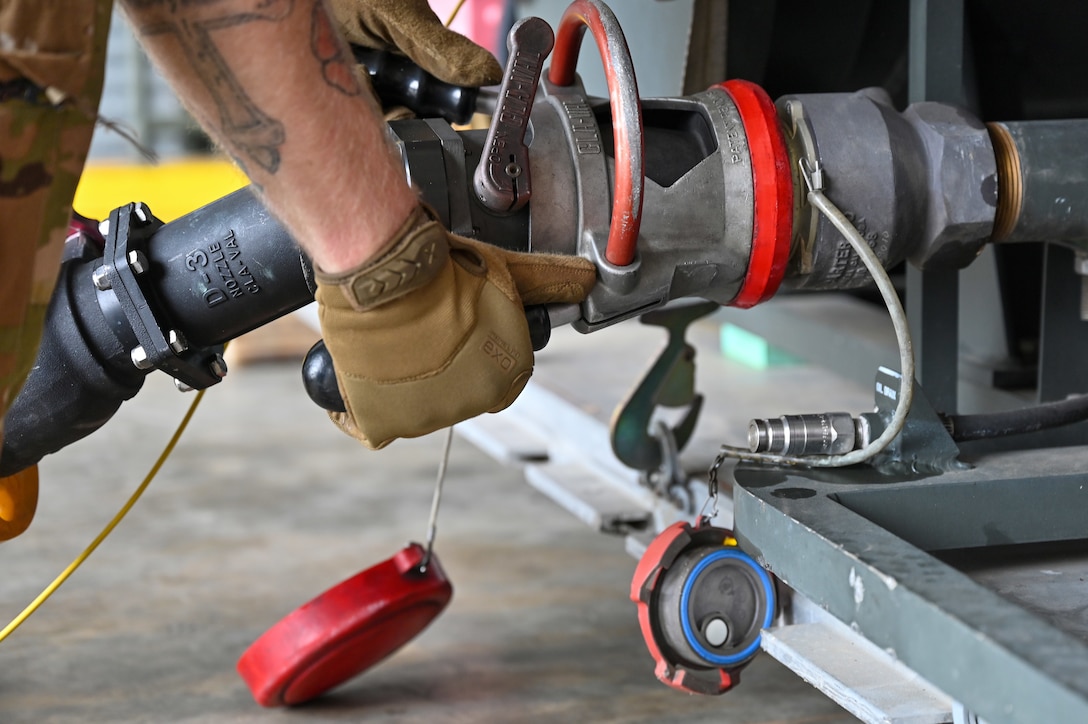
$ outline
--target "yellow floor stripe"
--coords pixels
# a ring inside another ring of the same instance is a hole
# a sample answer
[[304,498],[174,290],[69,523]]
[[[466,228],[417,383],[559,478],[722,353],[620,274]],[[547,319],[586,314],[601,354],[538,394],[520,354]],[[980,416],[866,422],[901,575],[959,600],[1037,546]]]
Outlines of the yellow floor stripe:
[[130,202],[143,201],[157,217],[165,221],[171,221],[246,185],[247,179],[231,162],[215,158],[196,158],[163,162],[157,165],[98,162],[87,164],[75,194],[74,207],[79,213],[97,219],[105,219],[113,209]]

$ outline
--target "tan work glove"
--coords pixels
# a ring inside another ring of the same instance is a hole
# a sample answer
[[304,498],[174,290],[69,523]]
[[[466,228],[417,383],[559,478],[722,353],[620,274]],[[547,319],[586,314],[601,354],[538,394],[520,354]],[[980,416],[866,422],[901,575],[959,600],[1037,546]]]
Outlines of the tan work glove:
[[490,53],[464,36],[446,28],[432,10],[426,0],[330,0],[331,7],[345,37],[351,43],[378,50],[388,50],[400,52],[432,75],[446,82],[462,86],[496,85],[502,78],[502,68]]
[[317,272],[319,313],[326,346],[331,354],[347,412],[329,415],[344,431],[375,450],[397,438],[420,436],[488,411],[497,412],[512,403],[528,381],[533,367],[533,353],[523,306],[547,303],[573,303],[583,300],[597,277],[593,263],[576,256],[515,253],[448,233],[421,204],[376,259],[340,276]]

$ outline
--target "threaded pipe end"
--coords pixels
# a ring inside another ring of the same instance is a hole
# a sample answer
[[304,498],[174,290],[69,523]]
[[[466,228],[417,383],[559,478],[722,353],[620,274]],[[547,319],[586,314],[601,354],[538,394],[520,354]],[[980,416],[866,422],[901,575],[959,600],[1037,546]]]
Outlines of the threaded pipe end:
[[987,128],[995,151],[998,181],[998,199],[991,241],[1000,242],[1009,238],[1019,221],[1023,205],[1023,197],[1024,189],[1020,155],[1013,138],[1006,127],[999,123],[988,123]]

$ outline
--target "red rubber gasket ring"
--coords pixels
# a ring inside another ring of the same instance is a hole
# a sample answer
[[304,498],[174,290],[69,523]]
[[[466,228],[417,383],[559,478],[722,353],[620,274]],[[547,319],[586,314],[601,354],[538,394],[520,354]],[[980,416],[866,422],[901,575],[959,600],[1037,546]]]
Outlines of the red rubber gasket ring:
[[786,145],[774,103],[761,87],[748,81],[733,79],[712,87],[725,91],[732,99],[741,118],[751,155],[754,197],[754,213],[752,245],[748,268],[740,289],[728,306],[748,308],[767,300],[776,293],[784,276],[790,253],[793,219],[793,180]]
[[452,595],[452,586],[434,556],[424,572],[418,570],[425,551],[417,544],[411,544],[394,556],[336,585],[294,611],[269,629],[246,650],[237,663],[237,669],[259,704],[269,707],[301,704],[358,675],[394,652],[417,635],[444,610]]
[[581,42],[588,26],[601,55],[607,81],[614,132],[614,151],[616,166],[611,221],[605,255],[606,261],[617,266],[627,266],[634,260],[642,213],[645,170],[642,112],[630,52],[617,20],[611,10],[599,0],[574,0],[564,13],[557,32],[552,64],[549,71],[549,81],[559,87],[573,84]]

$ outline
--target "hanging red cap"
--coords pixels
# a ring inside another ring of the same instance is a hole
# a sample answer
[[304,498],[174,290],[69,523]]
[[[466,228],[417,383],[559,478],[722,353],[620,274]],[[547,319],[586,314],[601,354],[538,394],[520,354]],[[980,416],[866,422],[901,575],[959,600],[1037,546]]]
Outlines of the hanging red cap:
[[238,661],[237,668],[259,705],[270,707],[302,704],[366,671],[414,638],[444,610],[452,595],[452,587],[436,557],[432,556],[425,570],[420,569],[425,553],[422,546],[412,543],[392,557],[336,585],[294,611],[269,629],[248,648]]

